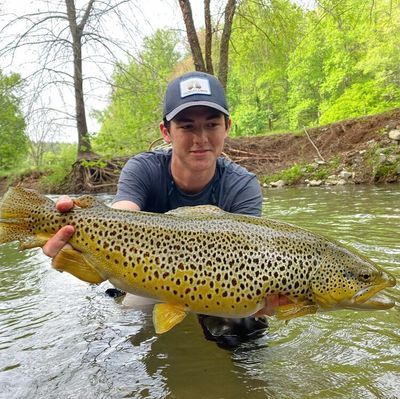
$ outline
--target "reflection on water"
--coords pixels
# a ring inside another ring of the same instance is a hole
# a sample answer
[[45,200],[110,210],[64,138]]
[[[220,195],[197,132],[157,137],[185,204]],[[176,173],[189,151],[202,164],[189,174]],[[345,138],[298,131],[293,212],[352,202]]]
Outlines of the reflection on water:
[[[108,284],[92,287],[69,276],[50,269],[50,261],[38,250],[16,251],[16,244],[0,246],[0,398],[205,398],[400,398],[400,305],[388,311],[372,312],[340,311],[315,315],[293,320],[287,324],[271,318],[270,333],[254,342],[245,344],[231,352],[218,348],[214,343],[205,340],[196,318],[192,315],[176,328],[163,336],[156,336],[151,321],[151,305],[129,308],[103,294]],[[400,194],[399,185],[375,188],[360,187],[270,190],[266,192],[265,215],[294,223],[329,236],[352,246],[384,267],[400,280]],[[400,302],[400,289],[398,285],[389,295]]]

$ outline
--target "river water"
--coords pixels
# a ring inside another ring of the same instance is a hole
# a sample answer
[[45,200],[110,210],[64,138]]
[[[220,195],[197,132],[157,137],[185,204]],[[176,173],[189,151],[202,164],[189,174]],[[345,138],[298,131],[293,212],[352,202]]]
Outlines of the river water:
[[[192,314],[169,333],[156,337],[151,321],[151,305],[128,307],[104,294],[108,283],[92,287],[66,274],[51,270],[49,261],[38,248],[18,253],[16,243],[0,246],[0,398],[83,398],[87,399],[116,398],[209,398],[243,399],[248,398],[294,399],[329,398],[400,398],[400,304],[388,311],[358,312],[345,310],[308,316],[287,323],[270,318],[270,334],[232,350],[225,350],[205,339],[196,318]],[[264,213],[270,217],[291,222],[329,236],[354,247],[392,273],[400,280],[400,186],[390,185],[381,187],[301,188],[268,190],[266,194]],[[400,284],[390,290],[389,296],[400,302]]]

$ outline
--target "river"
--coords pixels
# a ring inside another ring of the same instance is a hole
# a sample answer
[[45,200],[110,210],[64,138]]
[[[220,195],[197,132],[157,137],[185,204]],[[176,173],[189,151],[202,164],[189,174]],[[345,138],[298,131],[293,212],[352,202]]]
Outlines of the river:
[[[37,249],[18,252],[14,243],[0,246],[0,398],[72,398],[97,399],[108,398],[246,399],[377,398],[394,399],[400,397],[400,283],[388,293],[398,302],[395,308],[385,311],[370,311],[358,312],[346,310],[318,314],[295,319],[287,323],[270,318],[270,334],[232,350],[226,350],[205,339],[195,316],[191,315],[171,331],[161,336],[155,335],[151,320],[151,306],[128,307],[103,294],[110,285],[90,286],[69,275],[52,270],[48,259]],[[354,247],[400,279],[400,186],[389,185],[380,187],[294,188],[265,191],[264,213],[270,217],[294,223],[329,236]]]

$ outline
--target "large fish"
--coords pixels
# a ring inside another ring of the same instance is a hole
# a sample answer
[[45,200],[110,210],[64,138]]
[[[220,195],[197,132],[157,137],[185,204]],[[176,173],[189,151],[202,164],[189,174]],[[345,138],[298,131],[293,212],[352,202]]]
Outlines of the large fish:
[[233,318],[262,315],[267,294],[279,294],[287,296],[293,303],[277,308],[277,316],[282,319],[289,319],[322,310],[343,309],[390,309],[395,302],[377,294],[383,288],[396,286],[395,278],[359,254],[321,236],[292,225],[268,219],[227,213],[215,207],[205,206],[182,208],[163,214],[114,210],[87,195],[74,200],[77,207],[67,213],[59,213],[55,208],[54,202],[34,191],[11,187],[0,203],[0,243],[19,240],[21,249],[43,246],[56,231],[66,224],[74,225],[76,230],[70,241],[72,249],[63,249],[53,261],[54,269],[68,272],[89,283],[98,283],[107,280],[122,290],[158,300],[153,312],[153,319],[156,331],[160,333],[167,331],[182,320],[188,311],[210,315]]

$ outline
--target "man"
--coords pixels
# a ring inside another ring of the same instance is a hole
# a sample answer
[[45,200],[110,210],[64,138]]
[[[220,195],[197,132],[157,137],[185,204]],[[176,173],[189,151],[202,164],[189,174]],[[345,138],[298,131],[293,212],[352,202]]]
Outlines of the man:
[[[260,216],[263,198],[256,176],[238,165],[220,156],[222,152],[225,139],[228,135],[231,125],[228,108],[223,87],[215,77],[201,72],[190,72],[173,80],[169,85],[165,94],[163,120],[160,124],[160,130],[166,142],[171,144],[173,150],[143,153],[131,158],[123,168],[118,185],[118,190],[112,206],[118,209],[163,213],[182,206],[215,205],[229,212]],[[231,346],[263,332],[267,326],[266,321],[250,318],[235,320],[200,315],[199,320],[207,338],[215,340],[222,346]],[[42,248],[48,256],[55,257],[74,232],[73,226],[65,226]],[[68,211],[73,205],[69,198],[65,197],[58,201],[57,208],[61,211]],[[274,296],[267,301],[271,309],[267,312],[272,314],[274,306],[280,303],[286,303],[284,299]]]

